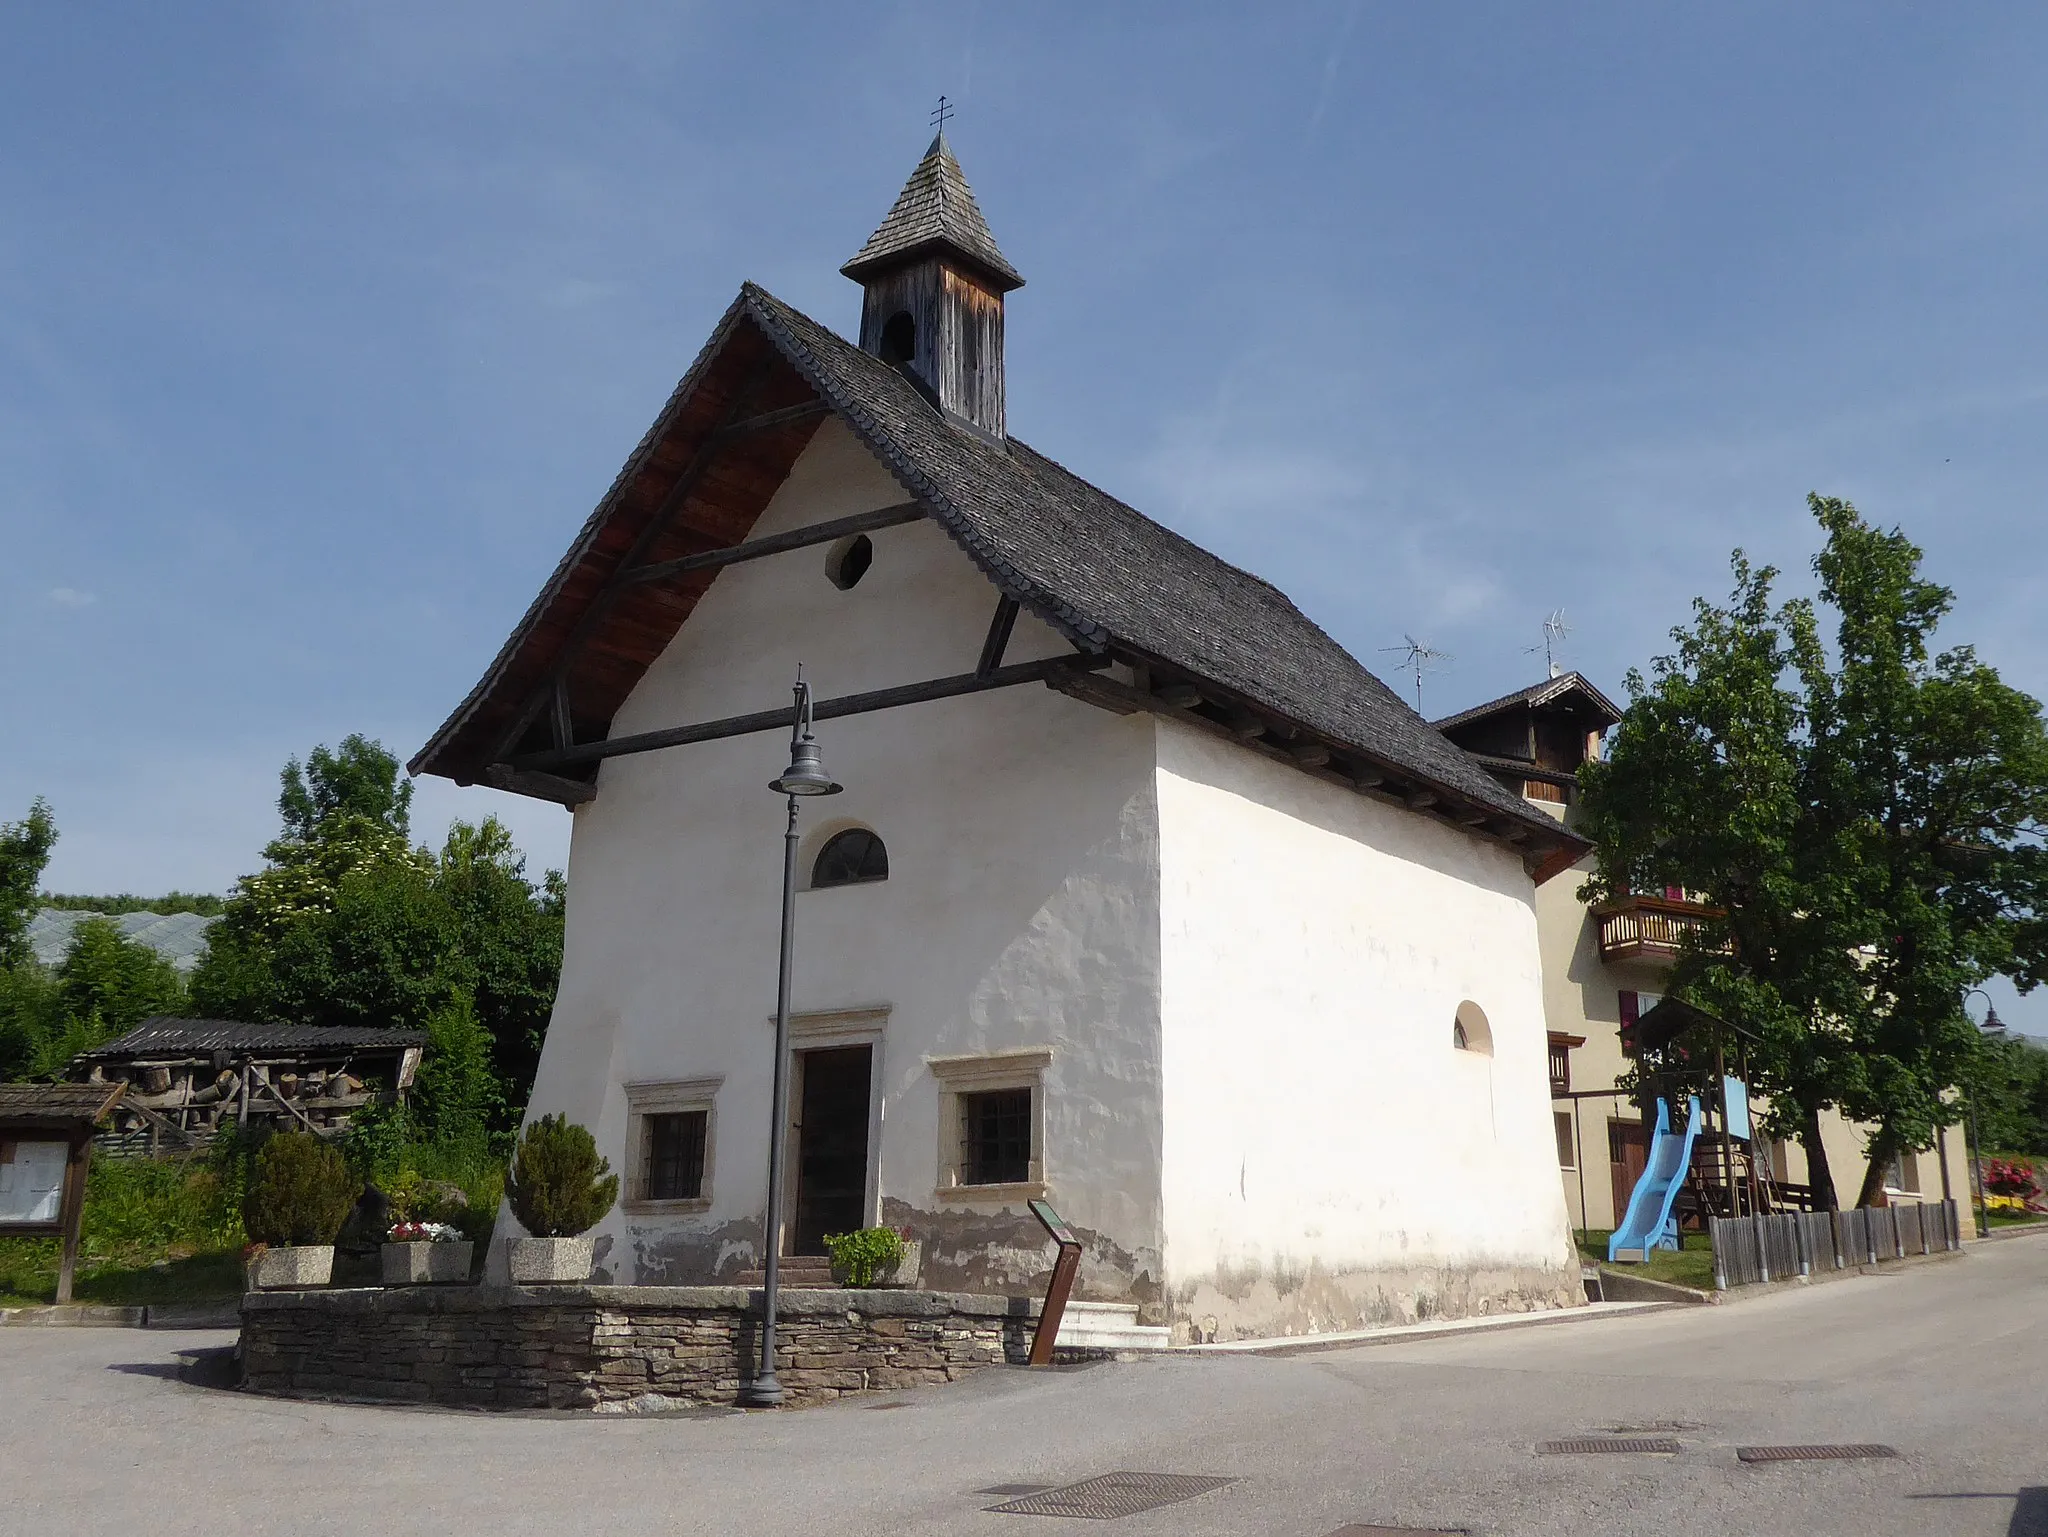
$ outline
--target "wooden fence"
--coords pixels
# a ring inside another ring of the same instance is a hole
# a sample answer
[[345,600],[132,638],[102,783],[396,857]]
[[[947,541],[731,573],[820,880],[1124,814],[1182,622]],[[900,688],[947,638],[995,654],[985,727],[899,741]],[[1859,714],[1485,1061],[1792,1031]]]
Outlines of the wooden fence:
[[1895,1261],[1906,1257],[1959,1250],[1962,1244],[1957,1202],[1951,1200],[1839,1211],[1709,1218],[1716,1288],[1720,1290]]

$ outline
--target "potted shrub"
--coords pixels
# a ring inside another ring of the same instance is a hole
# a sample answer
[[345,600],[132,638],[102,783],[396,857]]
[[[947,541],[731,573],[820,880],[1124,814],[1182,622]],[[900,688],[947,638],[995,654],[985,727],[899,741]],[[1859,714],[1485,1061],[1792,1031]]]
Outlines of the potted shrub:
[[452,1202],[442,1191],[409,1170],[395,1180],[388,1194],[392,1222],[380,1252],[383,1284],[390,1286],[466,1281],[470,1275],[473,1246],[450,1220]]
[[531,1124],[520,1140],[506,1184],[506,1197],[513,1213],[530,1237],[512,1239],[508,1246],[509,1278],[516,1284],[579,1282],[589,1278],[594,1258],[594,1240],[587,1235],[614,1205],[620,1185],[586,1129],[557,1115],[543,1117]]
[[909,1237],[907,1231],[884,1226],[824,1237],[834,1280],[838,1285],[860,1289],[875,1287],[914,1287],[921,1263],[921,1243]]
[[331,1279],[335,1238],[360,1195],[361,1183],[351,1175],[339,1150],[310,1133],[298,1132],[271,1136],[256,1156],[254,1172],[243,1202],[244,1225],[253,1247],[247,1275],[251,1286],[260,1289],[323,1286]]

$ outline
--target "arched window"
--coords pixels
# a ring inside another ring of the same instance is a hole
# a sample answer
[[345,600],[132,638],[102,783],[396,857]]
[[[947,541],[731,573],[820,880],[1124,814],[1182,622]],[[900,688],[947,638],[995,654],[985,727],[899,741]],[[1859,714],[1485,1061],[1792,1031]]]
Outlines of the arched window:
[[1468,1000],[1460,1003],[1454,1017],[1452,1037],[1456,1049],[1483,1055],[1492,1055],[1493,1047],[1490,1025],[1482,1009],[1474,1002]]
[[863,533],[834,545],[828,555],[827,574],[835,586],[842,590],[848,590],[858,583],[870,568],[873,558],[872,540]]
[[879,355],[884,362],[896,368],[911,363],[916,356],[916,323],[909,311],[898,311],[885,322],[880,336]]
[[832,836],[818,853],[813,869],[812,888],[820,888],[884,880],[888,875],[887,853],[882,840],[871,830],[853,827]]

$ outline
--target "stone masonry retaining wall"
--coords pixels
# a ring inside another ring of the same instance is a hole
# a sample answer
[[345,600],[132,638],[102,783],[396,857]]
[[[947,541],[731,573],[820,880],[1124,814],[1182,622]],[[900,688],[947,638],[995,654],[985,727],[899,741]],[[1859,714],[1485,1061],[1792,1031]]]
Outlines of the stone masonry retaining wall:
[[[758,1359],[761,1293],[731,1287],[424,1287],[252,1292],[242,1302],[242,1387],[266,1393],[507,1409],[582,1409],[617,1412],[732,1404]],[[1026,1359],[1037,1305],[1033,1299],[904,1291],[794,1290],[781,1293],[777,1333],[777,1374],[791,1407],[863,1390],[908,1388]]]

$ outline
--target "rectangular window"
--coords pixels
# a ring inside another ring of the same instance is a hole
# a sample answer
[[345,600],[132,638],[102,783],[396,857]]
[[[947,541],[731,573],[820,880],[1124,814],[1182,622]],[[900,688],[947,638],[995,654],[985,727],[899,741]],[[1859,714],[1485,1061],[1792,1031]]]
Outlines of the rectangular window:
[[715,1182],[716,1096],[722,1080],[716,1077],[686,1080],[636,1081],[624,1083],[629,1115],[625,1139],[625,1167],[620,1170],[622,1210],[652,1215],[684,1215],[709,1209]]
[[643,1116],[646,1140],[644,1200],[699,1200],[702,1194],[708,1112],[701,1110],[650,1114]]
[[959,1183],[971,1186],[1025,1183],[1031,1178],[1032,1089],[1020,1088],[960,1094],[959,1099],[963,1124],[963,1143]]
[[1572,1114],[1566,1110],[1553,1112],[1560,1168],[1573,1171],[1576,1167],[1574,1128]]

